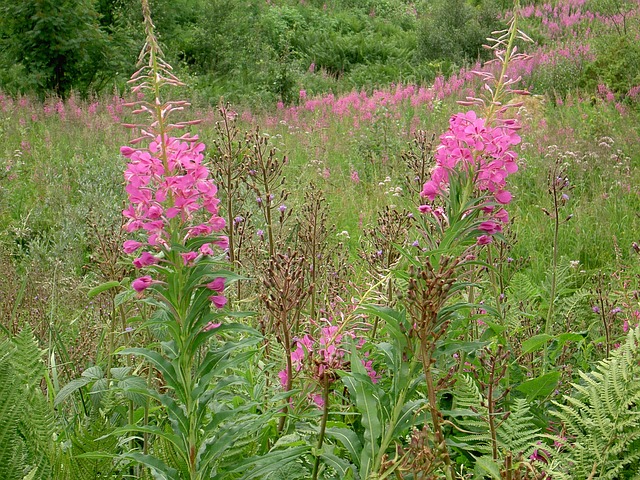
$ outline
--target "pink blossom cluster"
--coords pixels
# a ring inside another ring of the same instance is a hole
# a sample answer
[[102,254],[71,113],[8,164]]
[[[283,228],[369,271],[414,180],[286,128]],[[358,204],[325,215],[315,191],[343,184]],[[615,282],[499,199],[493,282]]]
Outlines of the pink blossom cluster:
[[[451,116],[449,129],[440,138],[440,143],[435,153],[436,165],[431,173],[431,179],[425,183],[420,195],[432,201],[438,196],[446,193],[448,187],[450,171],[459,170],[472,174],[476,190],[492,197],[496,204],[503,205],[510,203],[512,196],[506,188],[506,179],[509,174],[515,173],[518,169],[516,162],[517,154],[511,147],[519,143],[521,139],[516,132],[521,126],[513,119],[502,120],[495,126],[488,124],[484,118],[479,118],[473,110]],[[481,229],[492,235],[501,230],[500,224],[508,222],[508,213],[502,208],[497,210],[491,205],[486,205],[485,212],[490,213],[494,221],[482,222]]]
[[[125,253],[130,254],[143,250],[133,262],[137,269],[160,263],[160,251],[170,249],[172,241],[184,243],[191,238],[211,235],[224,229],[226,221],[218,213],[217,187],[209,177],[209,170],[202,164],[205,145],[199,142],[187,142],[177,138],[166,137],[164,150],[159,136],[145,149],[136,149],[126,146],[121,148],[121,154],[130,160],[124,174],[130,205],[122,213],[128,220],[124,226],[128,232],[143,232],[143,241],[127,240],[123,246]],[[202,256],[213,255],[215,246],[224,250],[228,248],[228,237],[219,235],[215,241],[205,243],[195,251],[180,252],[182,263],[189,266]],[[151,285],[152,281],[148,276],[136,280],[133,285],[136,290],[141,291]],[[222,293],[219,280],[212,289],[217,293]],[[218,297],[212,300],[217,307],[225,303]]]
[[[334,325],[321,328],[319,337],[316,341],[309,334],[295,340],[296,347],[291,354],[292,365],[297,373],[306,367],[312,377],[320,381],[327,381],[331,382],[335,380],[334,371],[348,369],[348,361],[345,357],[347,352],[344,343],[357,338],[352,331],[342,332],[339,327]],[[377,373],[373,368],[371,360],[363,359],[362,363],[372,381],[376,383],[379,377]],[[286,369],[278,373],[282,387],[286,388],[288,381],[288,373]],[[356,344],[356,348],[361,348],[364,343],[364,338],[362,341]],[[314,401],[318,404],[318,398],[313,396]]]

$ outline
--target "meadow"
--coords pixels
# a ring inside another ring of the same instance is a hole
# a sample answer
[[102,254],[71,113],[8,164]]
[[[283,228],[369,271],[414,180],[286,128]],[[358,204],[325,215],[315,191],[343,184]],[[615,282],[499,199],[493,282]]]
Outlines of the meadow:
[[[46,97],[0,94],[0,479],[160,478],[165,479],[631,479],[640,476],[640,266],[640,91],[638,3],[602,4],[571,0],[504,11],[504,30],[490,40],[496,60],[468,65],[424,84],[398,83],[349,91],[308,92],[302,82],[295,96],[270,105],[186,103],[189,93],[162,58],[146,0],[144,61],[124,95]],[[319,68],[317,84],[334,79]]]

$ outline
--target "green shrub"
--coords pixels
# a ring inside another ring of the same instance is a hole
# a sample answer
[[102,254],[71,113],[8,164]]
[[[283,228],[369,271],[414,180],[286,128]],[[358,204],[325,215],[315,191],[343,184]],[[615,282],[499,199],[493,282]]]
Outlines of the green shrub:
[[490,54],[485,52],[482,46],[485,42],[485,38],[493,31],[501,28],[497,19],[499,11],[495,3],[491,0],[484,0],[476,6],[471,5],[465,0],[456,0],[448,1],[438,0],[428,7],[422,12],[422,19],[418,28],[417,38],[419,59],[432,60],[443,59],[461,62],[483,58],[487,58]]

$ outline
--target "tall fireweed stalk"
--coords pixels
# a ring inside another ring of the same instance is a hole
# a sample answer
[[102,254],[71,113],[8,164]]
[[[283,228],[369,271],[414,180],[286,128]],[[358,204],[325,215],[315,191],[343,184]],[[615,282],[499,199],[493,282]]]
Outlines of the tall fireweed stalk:
[[438,382],[434,369],[437,342],[446,336],[453,315],[458,309],[470,307],[463,294],[471,282],[471,273],[478,263],[479,249],[492,242],[494,236],[500,236],[504,226],[510,219],[505,207],[513,200],[506,181],[508,176],[518,171],[517,154],[512,148],[521,141],[517,131],[521,128],[516,119],[507,117],[508,110],[520,104],[507,102],[509,96],[527,93],[513,88],[518,79],[507,78],[508,65],[525,57],[515,47],[516,39],[530,40],[517,27],[517,15],[513,16],[506,31],[496,32],[493,48],[499,73],[478,72],[483,78],[487,95],[482,97],[471,97],[460,104],[479,107],[479,111],[472,110],[455,114],[451,117],[448,130],[440,136],[435,155],[435,164],[419,195],[427,202],[418,207],[424,221],[421,229],[422,239],[414,241],[414,246],[422,249],[426,258],[407,253],[406,257],[412,259],[408,274],[407,311],[413,319],[415,332],[419,340],[432,424],[431,442],[446,479],[456,479],[455,466],[451,459],[444,435],[444,419],[438,407],[438,393],[449,383],[445,377]]
[[[123,456],[148,467],[163,478],[210,479],[221,451],[213,446],[216,429],[230,413],[212,410],[211,401],[215,391],[209,385],[224,371],[233,366],[232,351],[256,342],[257,338],[249,328],[224,322],[231,313],[223,311],[227,301],[224,292],[229,283],[238,279],[234,274],[221,268],[225,262],[228,240],[222,233],[226,221],[219,215],[217,189],[203,163],[205,145],[188,132],[176,137],[173,132],[185,130],[196,121],[170,123],[169,115],[188,106],[184,101],[162,101],[161,94],[162,87],[183,85],[171,72],[171,67],[164,61],[155,36],[147,0],[142,0],[146,37],[146,43],[140,55],[141,68],[132,76],[133,91],[141,100],[131,103],[135,113],[149,115],[152,121],[147,125],[128,125],[141,131],[141,135],[131,142],[135,147],[123,146],[120,153],[129,160],[124,176],[130,205],[122,212],[127,221],[125,227],[131,238],[122,245],[126,254],[135,254],[134,265],[142,273],[130,284],[142,301],[152,306],[156,313],[142,327],[149,327],[160,340],[160,349],[130,348],[119,353],[145,359],[161,376],[142,393],[161,408],[157,419],[167,418],[171,429],[150,423],[130,425],[116,433],[144,433],[146,437],[161,439],[165,445],[163,458],[174,458],[173,465],[167,464],[146,445],[142,451],[127,452]],[[243,341],[221,343],[219,333],[240,330],[245,333]],[[172,450],[174,455],[166,455],[165,447]],[[163,384],[162,389],[154,388],[155,384]]]

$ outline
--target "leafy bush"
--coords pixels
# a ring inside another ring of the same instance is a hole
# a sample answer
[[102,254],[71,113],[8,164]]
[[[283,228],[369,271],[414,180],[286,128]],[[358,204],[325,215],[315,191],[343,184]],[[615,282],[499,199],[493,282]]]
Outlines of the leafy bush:
[[3,1],[0,5],[0,44],[4,53],[0,59],[6,69],[17,63],[23,66],[25,78],[20,86],[20,91],[33,90],[41,93],[54,92],[59,95],[67,94],[73,87],[86,92],[98,81],[97,73],[107,70],[106,60],[109,56],[107,36],[99,27],[97,15],[92,2],[86,0],[80,1],[26,0],[21,2]]
[[491,0],[484,0],[475,7],[464,0],[443,1],[439,0],[425,9],[422,13],[422,20],[418,28],[418,58],[426,60],[446,59],[456,62],[461,62],[483,58],[488,58],[490,54],[484,52],[483,45],[491,32],[500,28],[500,24],[497,20],[499,11],[495,3]]
[[621,94],[628,92],[630,88],[640,84],[640,43],[630,35],[609,35],[595,40],[596,60],[586,68],[585,75],[588,86],[592,91],[596,89],[598,84],[606,84],[613,92]]

